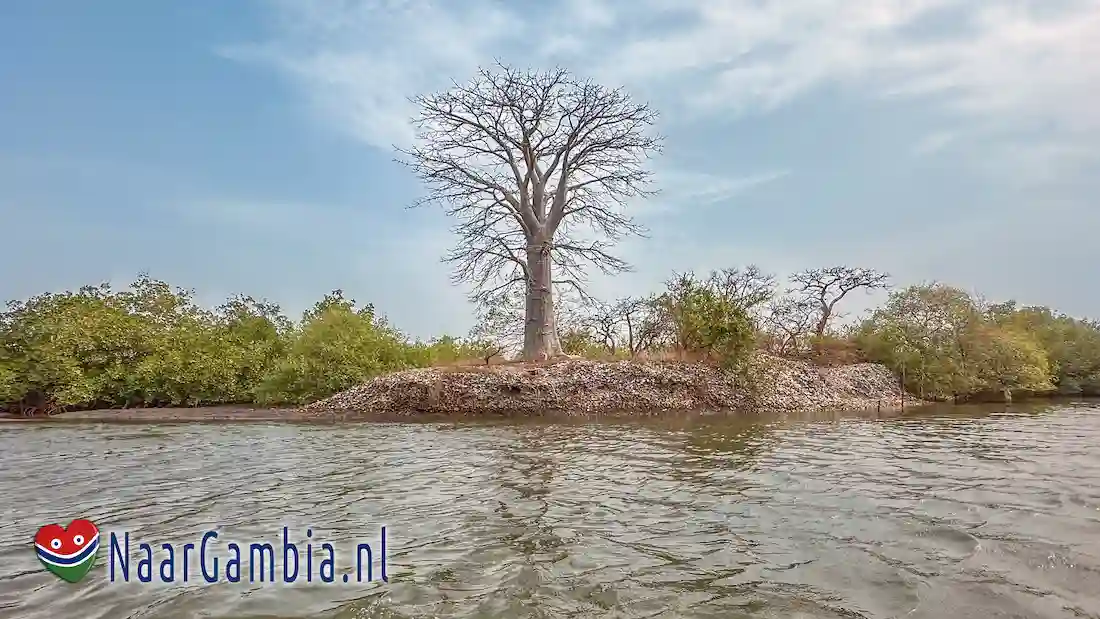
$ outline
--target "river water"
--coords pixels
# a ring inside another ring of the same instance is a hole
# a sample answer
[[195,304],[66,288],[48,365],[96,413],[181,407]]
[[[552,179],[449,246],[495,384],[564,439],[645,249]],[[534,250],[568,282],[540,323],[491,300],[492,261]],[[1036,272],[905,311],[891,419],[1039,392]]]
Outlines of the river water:
[[[682,418],[651,422],[359,424],[0,425],[0,616],[24,619],[162,618],[637,617],[915,618],[1100,617],[1100,404],[1078,403],[1012,409],[955,408],[886,421],[827,414],[804,418]],[[206,583],[192,554],[190,580],[136,582],[136,558],[130,559],[130,582],[109,578],[110,533],[129,533],[134,556],[138,542],[198,545],[205,530],[219,533],[207,553],[227,561],[229,540],[248,544],[268,542],[282,555],[282,527],[299,546],[333,544],[336,582],[246,582]],[[41,569],[30,543],[39,525],[89,518],[102,530],[98,563],[84,581],[69,585]],[[357,582],[352,567],[358,542],[372,544],[375,582]],[[386,525],[386,582],[379,581],[381,525]]]

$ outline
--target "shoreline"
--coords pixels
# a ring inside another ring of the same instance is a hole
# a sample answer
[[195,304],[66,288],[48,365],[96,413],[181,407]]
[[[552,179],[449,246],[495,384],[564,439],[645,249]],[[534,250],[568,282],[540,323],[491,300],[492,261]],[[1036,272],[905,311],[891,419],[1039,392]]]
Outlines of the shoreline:
[[350,413],[321,415],[304,413],[300,408],[255,408],[243,406],[175,407],[119,409],[97,409],[62,413],[50,416],[21,417],[17,415],[0,414],[0,428],[26,424],[110,424],[133,425],[156,424],[234,424],[267,423],[321,425],[340,423],[491,423],[520,420],[534,422],[581,422],[605,420],[627,421],[680,420],[702,420],[726,417],[810,418],[815,419],[834,417],[891,419],[937,412],[965,412],[972,409],[1001,406],[1023,409],[1051,404],[1081,402],[1100,402],[1100,397],[1049,396],[1032,398],[1012,403],[963,403],[925,402],[907,398],[904,406],[879,406],[873,401],[858,407],[854,401],[848,407],[787,409],[756,411],[728,409],[668,409],[640,413],[627,410],[585,414],[574,414],[551,411],[536,415],[521,411],[477,415],[426,413],[412,415],[395,413],[366,415]]
[[350,421],[375,421],[382,422],[589,418],[623,419],[680,416],[747,416],[755,413],[780,414],[807,411],[817,413],[835,412],[896,416],[927,404],[902,390],[894,376],[884,366],[866,363],[822,368],[805,362],[758,355],[742,374],[729,373],[712,365],[681,361],[652,361],[640,360],[605,362],[569,358],[549,363],[421,368],[384,374],[332,396],[300,407],[267,407],[247,405],[182,408],[141,408],[71,411],[48,416],[22,417],[10,414],[0,419],[4,423],[196,423],[328,423]]
[[54,423],[77,422],[159,423],[186,422],[279,422],[310,421],[301,415],[297,407],[282,407],[274,408],[232,405],[219,405],[200,407],[146,407],[78,410],[49,415],[25,416],[14,414],[0,414],[0,423]]
[[49,416],[22,417],[15,415],[0,415],[0,425],[41,424],[178,424],[203,423],[218,424],[283,423],[317,425],[337,423],[419,423],[492,422],[517,420],[571,421],[608,420],[702,419],[726,417],[750,417],[762,415],[799,417],[808,415],[812,417],[838,415],[858,417],[897,418],[936,404],[906,400],[906,407],[870,405],[823,409],[793,409],[768,412],[731,409],[665,409],[641,413],[628,410],[578,414],[556,411],[548,411],[540,414],[518,411],[471,415],[462,414],[426,413],[412,415],[396,413],[363,415],[354,413],[307,414],[298,409],[259,410],[240,407],[226,407],[99,409],[61,413]]
[[439,416],[462,418],[525,417],[655,417],[683,412],[741,414],[766,411],[823,410],[887,411],[921,404],[919,399],[903,391],[890,371],[883,365],[864,363],[822,368],[803,361],[789,360],[760,353],[751,358],[742,372],[729,372],[709,363],[643,360],[601,361],[568,358],[546,363],[426,368],[407,370],[379,376],[363,384],[300,408],[302,415],[343,418],[413,418]]

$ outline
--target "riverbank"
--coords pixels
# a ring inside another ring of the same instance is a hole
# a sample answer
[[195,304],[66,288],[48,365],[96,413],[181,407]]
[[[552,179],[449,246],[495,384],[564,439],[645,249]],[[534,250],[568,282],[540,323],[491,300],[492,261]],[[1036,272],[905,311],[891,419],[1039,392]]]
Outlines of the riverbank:
[[189,422],[198,421],[227,422],[278,422],[304,420],[297,408],[270,408],[224,405],[226,406],[104,409],[73,411],[44,416],[20,416],[16,414],[0,414],[0,423],[25,423],[73,421],[78,422],[100,421],[121,422]]
[[147,408],[77,411],[32,418],[8,417],[0,420],[14,422],[49,421],[116,421],[139,422],[223,421],[272,421],[383,420],[440,417],[564,416],[606,415],[619,416],[649,416],[681,412],[740,412],[816,410],[891,411],[922,404],[914,397],[902,392],[895,377],[886,367],[875,364],[856,364],[828,368],[759,354],[753,361],[745,378],[702,363],[659,361],[602,362],[570,358],[549,363],[482,365],[414,369],[382,375],[351,389],[300,408],[227,407]]
[[837,410],[893,410],[920,403],[913,396],[903,393],[891,371],[879,364],[857,364],[826,368],[761,354],[753,359],[746,379],[708,364],[660,361],[632,361],[602,362],[571,358],[550,363],[413,369],[380,376],[360,386],[303,407],[299,412],[304,416],[352,418],[386,418],[431,415],[466,417],[566,415],[570,416],[599,415],[644,416],[678,412]]

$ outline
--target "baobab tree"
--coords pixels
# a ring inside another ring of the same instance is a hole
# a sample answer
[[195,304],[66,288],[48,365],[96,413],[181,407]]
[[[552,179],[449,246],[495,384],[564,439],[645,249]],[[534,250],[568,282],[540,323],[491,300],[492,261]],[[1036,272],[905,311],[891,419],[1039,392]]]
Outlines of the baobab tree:
[[858,289],[870,290],[888,288],[890,275],[870,269],[836,266],[831,268],[805,270],[790,277],[794,285],[792,291],[801,296],[803,300],[816,304],[818,309],[818,319],[813,331],[818,338],[822,337],[828,327],[829,322],[835,313],[836,305],[851,292]]
[[[522,350],[524,337],[525,291],[522,287],[514,287],[476,304],[475,321],[467,336],[471,340],[490,342],[496,345],[500,355],[511,356]],[[576,299],[576,295],[567,295],[554,298],[554,323],[560,333],[570,330],[582,329],[588,314],[587,309],[589,301],[582,303]]]
[[500,66],[481,70],[470,83],[412,99],[419,109],[416,147],[402,151],[412,169],[430,188],[419,204],[440,204],[456,221],[457,245],[444,259],[455,264],[454,280],[472,284],[475,303],[489,304],[521,286],[525,297],[522,356],[526,359],[548,358],[561,353],[555,318],[554,287],[569,287],[584,296],[587,269],[594,267],[610,274],[627,270],[630,265],[609,251],[625,235],[645,233],[624,211],[629,199],[650,194],[651,173],[644,166],[649,157],[660,150],[660,138],[649,133],[657,115],[646,105],[633,102],[622,89],[613,89],[575,78],[563,69],[538,72]]

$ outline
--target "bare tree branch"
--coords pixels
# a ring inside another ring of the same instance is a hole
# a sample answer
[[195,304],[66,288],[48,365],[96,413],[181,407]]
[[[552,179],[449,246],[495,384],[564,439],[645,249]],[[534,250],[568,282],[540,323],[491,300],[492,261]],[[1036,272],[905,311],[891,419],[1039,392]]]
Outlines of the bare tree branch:
[[626,346],[632,357],[636,357],[642,352],[650,350],[657,344],[661,334],[661,323],[656,301],[653,297],[631,297],[620,300],[616,306],[626,328]]
[[800,352],[803,342],[811,332],[818,319],[818,308],[812,300],[794,296],[786,296],[771,301],[767,306],[762,321],[764,329],[772,338],[772,352],[779,355],[794,355]]
[[771,300],[776,295],[777,283],[775,275],[765,272],[757,266],[751,264],[743,268],[729,268],[711,273],[708,283],[722,298],[737,305],[751,314],[761,306]]
[[858,289],[870,290],[889,288],[889,275],[870,269],[836,266],[822,269],[811,269],[795,274],[790,278],[794,285],[791,291],[801,295],[803,299],[816,302],[819,313],[818,320],[814,328],[814,334],[819,337],[823,336],[834,313],[835,306],[849,293]]

